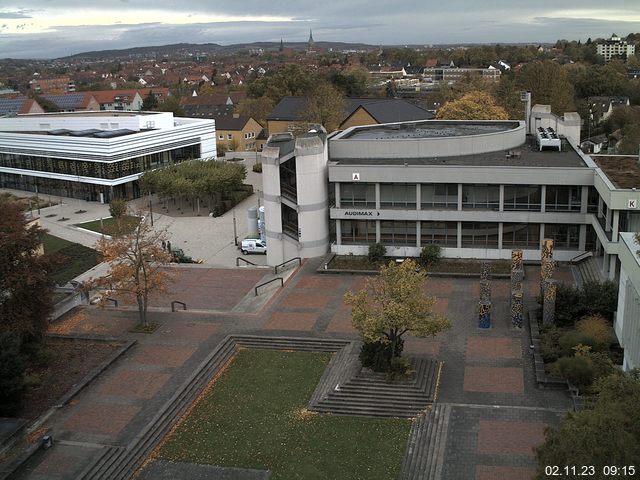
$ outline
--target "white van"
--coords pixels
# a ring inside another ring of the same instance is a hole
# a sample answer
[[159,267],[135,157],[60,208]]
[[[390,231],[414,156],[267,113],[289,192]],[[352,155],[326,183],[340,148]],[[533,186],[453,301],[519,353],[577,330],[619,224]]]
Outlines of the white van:
[[241,244],[241,250],[242,254],[246,255],[249,253],[259,253],[266,254],[267,250],[266,243],[259,239],[244,239]]

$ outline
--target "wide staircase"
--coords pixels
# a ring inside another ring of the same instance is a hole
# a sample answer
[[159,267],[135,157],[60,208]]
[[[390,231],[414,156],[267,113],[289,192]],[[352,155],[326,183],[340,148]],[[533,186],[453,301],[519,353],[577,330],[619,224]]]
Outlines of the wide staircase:
[[399,480],[440,480],[442,473],[451,408],[450,404],[436,404],[433,408],[416,419],[412,426]]
[[583,283],[591,281],[601,282],[603,279],[600,272],[599,257],[591,257],[584,260],[577,264],[578,272],[580,273]]
[[335,379],[320,383],[321,393],[316,390],[309,407],[315,411],[335,414],[411,418],[420,414],[428,407],[434,403],[440,373],[442,366],[441,362],[421,357],[412,357],[411,362],[414,373],[406,380],[388,382],[384,373],[373,372],[367,369],[355,368],[352,357],[340,359],[333,367],[351,373],[341,380]]

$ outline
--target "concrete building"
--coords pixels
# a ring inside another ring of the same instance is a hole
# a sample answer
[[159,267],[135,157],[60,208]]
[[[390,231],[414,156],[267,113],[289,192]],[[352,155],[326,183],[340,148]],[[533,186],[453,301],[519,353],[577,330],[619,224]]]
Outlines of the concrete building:
[[621,264],[618,294],[618,305],[614,325],[614,329],[619,342],[624,349],[623,370],[629,370],[640,367],[640,256],[638,252],[640,246],[632,233],[621,233],[619,256]]
[[625,40],[622,39],[614,33],[609,39],[596,44],[596,53],[604,58],[605,62],[609,62],[613,57],[621,57],[625,59],[635,54],[635,45],[629,43]]
[[461,68],[452,65],[448,66],[435,66],[437,67],[428,66],[424,68],[422,75],[425,80],[429,80],[435,83],[451,84],[457,82],[479,77],[488,81],[495,82],[499,81],[501,77],[501,70],[492,66],[485,68]]
[[133,198],[140,195],[138,180],[144,171],[190,159],[216,159],[215,121],[200,119],[176,118],[169,112],[97,112],[56,113],[27,115],[0,119],[0,187],[34,191],[41,193],[106,202],[113,198]]
[[[384,243],[390,256],[416,257],[425,245],[438,244],[444,257],[491,259],[510,259],[512,249],[523,249],[524,260],[539,260],[542,239],[554,239],[554,259],[565,262],[586,252],[593,252],[603,277],[619,281],[618,309],[613,327],[624,350],[624,370],[640,367],[640,249],[633,232],[640,232],[640,163],[637,156],[584,155],[569,136],[560,135],[554,127],[542,127],[540,121],[529,126],[523,121],[428,121],[352,127],[328,136],[323,133],[309,133],[295,139],[290,133],[271,136],[263,154],[263,181],[268,265],[276,265],[295,257],[318,257],[326,253],[366,255],[370,244]],[[565,114],[567,132],[572,135],[574,116]],[[562,119],[546,118],[550,123],[563,125]],[[535,106],[532,111],[545,112],[544,106]]]

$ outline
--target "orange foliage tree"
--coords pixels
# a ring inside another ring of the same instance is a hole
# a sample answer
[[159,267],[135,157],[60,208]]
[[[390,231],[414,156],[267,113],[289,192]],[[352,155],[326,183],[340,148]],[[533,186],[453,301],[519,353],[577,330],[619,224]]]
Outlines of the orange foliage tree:
[[89,281],[88,287],[107,289],[124,298],[135,299],[138,307],[140,326],[147,326],[147,312],[149,296],[152,292],[164,292],[172,277],[163,267],[170,262],[170,253],[161,247],[167,239],[166,230],[154,230],[148,222],[144,219],[133,232],[111,237],[105,237],[98,241],[96,247],[104,262],[108,263],[110,267],[110,274]]
[[505,109],[498,105],[493,96],[488,93],[481,91],[471,91],[456,100],[448,102],[437,111],[437,119],[458,120],[507,120],[509,116]]

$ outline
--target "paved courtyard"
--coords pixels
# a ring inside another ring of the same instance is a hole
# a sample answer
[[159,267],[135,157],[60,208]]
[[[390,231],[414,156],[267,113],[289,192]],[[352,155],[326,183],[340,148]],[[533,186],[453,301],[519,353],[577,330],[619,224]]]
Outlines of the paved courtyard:
[[[12,479],[74,479],[103,446],[125,447],[138,434],[189,375],[227,334],[244,333],[354,339],[359,338],[350,323],[350,311],[343,301],[345,291],[361,289],[367,277],[356,275],[326,275],[314,273],[320,260],[310,260],[305,263],[270,300],[249,313],[239,313],[233,308],[253,295],[253,286],[263,280],[265,269],[216,269],[194,268],[180,270],[183,299],[191,294],[189,305],[197,305],[198,312],[151,311],[150,317],[161,324],[154,334],[136,334],[129,331],[136,323],[136,311],[89,308],[82,314],[70,315],[52,328],[59,333],[100,335],[138,340],[136,344],[120,359],[47,422],[55,438],[54,447],[33,457]],[[442,480],[531,479],[536,463],[532,448],[542,441],[545,426],[557,423],[569,405],[568,397],[562,392],[536,389],[526,331],[512,330],[508,318],[508,280],[493,280],[493,325],[488,331],[478,329],[475,309],[479,294],[478,279],[430,278],[425,289],[439,298],[435,309],[451,318],[452,328],[435,339],[407,338],[405,352],[431,356],[444,362],[438,401],[452,406],[447,435]],[[529,266],[525,272],[530,304],[538,286],[538,269]],[[571,271],[561,268],[557,277],[571,281]]]

